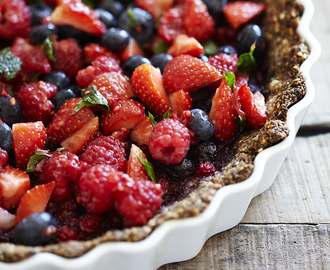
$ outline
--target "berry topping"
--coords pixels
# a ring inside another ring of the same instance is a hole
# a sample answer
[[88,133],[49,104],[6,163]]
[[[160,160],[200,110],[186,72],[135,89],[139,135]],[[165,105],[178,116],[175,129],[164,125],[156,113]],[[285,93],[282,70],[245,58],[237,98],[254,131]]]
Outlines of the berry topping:
[[123,70],[126,76],[130,78],[131,78],[132,75],[135,69],[139,66],[143,64],[148,63],[150,64],[150,62],[148,58],[144,57],[141,55],[134,55],[125,60],[125,61],[123,65]]
[[214,132],[214,125],[212,121],[206,112],[200,109],[194,109],[190,112],[193,118],[192,119],[189,126],[191,130],[197,133],[199,139],[203,141],[210,139]]
[[[5,232],[6,232],[13,228],[16,223],[15,216],[6,210],[0,207],[0,231]],[[1,196],[1,190],[0,192],[0,198]],[[0,206],[1,204],[1,198],[0,200]]]
[[129,45],[130,39],[130,35],[126,30],[118,28],[112,27],[105,31],[101,37],[101,44],[107,48],[112,51],[117,51],[125,49],[125,47]]
[[204,53],[204,49],[203,47],[195,38],[187,36],[186,34],[181,34],[177,35],[173,43],[166,52],[174,57],[177,56],[181,54],[188,54],[194,56],[198,56]]
[[8,152],[10,151],[13,145],[13,137],[11,128],[5,123],[0,123],[0,148]]
[[0,117],[4,123],[5,122],[10,127],[15,123],[20,121],[22,115],[22,111],[21,107],[19,103],[14,97],[8,96],[0,96]]
[[51,71],[47,74],[42,75],[40,79],[45,82],[47,82],[56,86],[58,90],[59,91],[68,87],[69,87],[70,83],[70,79],[68,78],[66,74],[60,71]]

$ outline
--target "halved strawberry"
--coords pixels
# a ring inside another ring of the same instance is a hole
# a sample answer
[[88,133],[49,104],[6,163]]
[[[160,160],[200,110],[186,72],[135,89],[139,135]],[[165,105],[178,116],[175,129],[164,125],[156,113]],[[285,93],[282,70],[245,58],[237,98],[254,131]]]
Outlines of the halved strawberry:
[[5,232],[6,232],[13,228],[16,223],[15,215],[12,214],[6,210],[0,207],[0,231]]
[[116,54],[105,47],[99,44],[95,43],[89,43],[83,48],[84,56],[84,63],[90,65],[97,57],[102,56],[110,57],[115,59],[119,62],[118,56]]
[[130,134],[130,138],[132,142],[134,142],[139,145],[144,145],[142,144],[148,145],[149,143],[150,134],[151,134],[153,127],[151,119],[145,115],[141,121],[131,130]]
[[18,168],[25,170],[30,157],[34,154],[34,151],[38,148],[43,149],[46,143],[47,138],[46,134],[46,130],[41,120],[36,122],[20,123],[15,123],[12,127],[13,141],[13,145],[15,156],[16,164]]
[[135,40],[135,39],[131,37],[129,40],[129,44],[122,50],[118,53],[118,55],[121,61],[125,61],[126,60],[130,57],[134,55],[140,55],[145,56],[145,53],[141,47]]
[[78,155],[82,153],[84,149],[87,145],[94,137],[99,129],[99,121],[98,117],[94,117],[94,118],[85,123],[81,128],[77,130],[72,134],[61,142],[60,145],[66,150],[74,154]]
[[144,117],[145,113],[143,106],[138,102],[130,99],[126,100],[122,99],[116,99],[112,101],[110,113],[104,112],[101,117],[100,122],[101,120],[101,126],[104,134],[109,135],[113,133],[113,132],[122,128],[125,128],[129,130],[133,129]]
[[192,99],[189,92],[181,90],[168,95],[171,103],[172,108],[178,115],[179,116],[181,115],[183,111],[192,109]]
[[35,187],[27,191],[22,197],[17,209],[16,216],[16,222],[19,223],[25,218],[35,213],[42,212],[44,212],[49,201],[51,195],[56,185],[54,181],[49,183],[35,186]]
[[166,94],[162,80],[162,76],[160,70],[154,67],[151,64],[147,63],[137,67],[134,71],[131,78],[132,85],[135,92],[138,98],[140,99],[144,106],[151,110],[157,117],[161,117],[171,108],[169,100]]
[[55,8],[51,15],[51,22],[56,25],[68,25],[92,35],[100,36],[106,29],[104,23],[100,21],[93,11],[86,5],[79,0],[73,0],[69,1],[65,1],[59,5]]
[[144,168],[144,164],[140,161],[142,160],[146,160],[146,156],[140,148],[134,144],[132,144],[129,157],[127,169],[127,174],[132,178],[135,180],[151,180]]
[[180,90],[191,92],[193,92],[204,86],[208,85],[213,82],[219,80],[221,76],[220,72],[214,67],[206,62],[202,60],[187,54],[183,54],[175,57],[171,60],[167,64],[164,69],[163,76],[163,80],[166,91],[169,94],[176,92]]
[[90,108],[86,106],[82,108],[77,112],[73,114],[74,110],[79,102],[83,99],[81,98],[76,98],[66,101],[62,106],[55,115],[52,120],[48,127],[47,133],[49,141],[52,143],[59,143],[72,134],[77,130],[83,127],[86,122],[94,118],[95,116]]
[[212,106],[209,115],[212,120],[213,120],[215,129],[214,136],[219,140],[223,140],[223,141],[231,139],[237,130],[239,126],[237,113],[233,105],[233,93],[227,82],[225,78],[223,78],[219,87],[216,91],[214,96],[212,100]]
[[27,191],[30,187],[30,179],[27,173],[23,170],[14,168],[7,164],[2,167],[0,171],[0,188],[2,192],[2,202],[1,207],[7,210],[17,207],[22,197]]
[[204,49],[203,47],[195,38],[187,36],[186,34],[180,34],[176,36],[176,37],[173,44],[171,45],[167,51],[167,53],[171,54],[173,56],[177,56],[181,54],[189,54],[193,56],[198,56],[204,53]]
[[155,22],[156,22],[163,13],[170,8],[174,2],[174,0],[135,0],[135,4],[140,8],[145,10],[151,14]]
[[260,14],[266,9],[266,5],[262,3],[258,3],[247,1],[237,1],[229,3],[227,5],[223,7],[223,13],[227,21],[232,28],[237,28],[247,23],[256,17]]

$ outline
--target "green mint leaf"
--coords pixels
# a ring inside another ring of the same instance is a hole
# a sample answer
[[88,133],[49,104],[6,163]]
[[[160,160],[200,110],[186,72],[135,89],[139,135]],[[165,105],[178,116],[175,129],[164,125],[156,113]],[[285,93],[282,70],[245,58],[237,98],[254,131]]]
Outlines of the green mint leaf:
[[202,43],[202,44],[204,48],[204,54],[207,56],[215,55],[217,52],[218,47],[214,41],[210,39],[211,40],[208,40]]
[[245,128],[246,124],[246,120],[244,119],[239,115],[238,116],[238,121],[240,129],[243,130]]
[[55,61],[56,59],[56,58],[53,46],[53,39],[52,37],[48,37],[43,41],[42,45],[45,53],[48,58],[49,59]]
[[38,163],[44,159],[48,159],[48,158],[52,157],[52,156],[49,151],[45,150],[37,149],[35,152],[35,154],[31,156],[27,165],[26,173],[27,172],[34,172],[35,168]]
[[234,89],[235,79],[235,74],[228,72],[223,72],[224,75],[228,84],[232,90]]
[[130,6],[127,8],[127,12],[129,20],[129,27],[131,27],[133,29],[137,28],[139,25],[136,19],[131,6]]
[[82,0],[82,1],[85,5],[89,7],[93,10],[95,7],[95,5],[94,0]]
[[163,119],[169,118],[169,110],[166,112],[165,112],[162,119],[165,120]]
[[155,50],[155,54],[160,53],[162,53],[167,52],[167,51],[170,46],[169,44],[164,42],[165,41],[160,40],[157,45]]
[[21,69],[22,61],[20,61],[20,59],[13,55],[13,54],[8,46],[0,51],[0,73],[7,81],[13,79],[16,75]]
[[75,108],[72,113],[72,115],[76,113],[81,109],[87,105],[85,104],[84,100],[80,100],[77,104]]
[[253,53],[255,49],[255,44],[254,42],[250,48],[250,52],[248,53],[241,54],[239,57],[239,60],[237,64],[237,74],[246,74],[250,72],[255,69],[257,65],[254,56],[253,58]]
[[157,124],[157,120],[156,122],[154,115],[152,113],[148,112],[148,117],[151,119],[153,127]]
[[140,161],[144,166],[144,169],[152,181],[156,183],[156,176],[155,176],[152,164],[145,158],[141,156],[138,157]]
[[39,72],[35,74],[30,78],[30,82],[38,82],[39,80],[39,75],[42,73]]

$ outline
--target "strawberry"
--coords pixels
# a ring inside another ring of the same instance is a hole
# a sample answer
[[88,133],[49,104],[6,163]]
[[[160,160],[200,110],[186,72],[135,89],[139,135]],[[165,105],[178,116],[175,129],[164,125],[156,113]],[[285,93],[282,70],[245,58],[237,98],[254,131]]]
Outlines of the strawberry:
[[6,232],[12,229],[16,223],[16,220],[15,215],[14,215],[10,213],[6,210],[0,207],[0,231],[5,232]]
[[238,28],[243,25],[249,22],[260,14],[266,9],[266,5],[261,3],[257,3],[248,1],[237,1],[229,3],[227,5],[223,7],[223,13],[227,21],[232,28]]
[[51,15],[51,22],[56,25],[69,25],[77,29],[85,32],[92,35],[100,36],[106,29],[104,23],[100,21],[93,11],[86,5],[79,0],[74,0],[70,1],[65,1],[59,5],[55,8]]
[[132,129],[130,133],[130,137],[131,141],[135,142],[136,144],[141,145],[143,144],[148,145],[149,143],[150,134],[151,134],[153,127],[151,119],[145,115],[141,121]]
[[15,154],[16,164],[18,168],[25,170],[28,162],[30,158],[34,153],[37,148],[43,149],[46,143],[47,138],[46,135],[46,130],[41,120],[36,122],[20,123],[16,123],[12,125],[13,141],[13,146]]
[[101,117],[101,126],[104,134],[109,135],[113,133],[113,132],[122,128],[125,128],[129,130],[133,129],[137,124],[141,121],[145,114],[143,106],[138,102],[133,100],[115,99],[112,104],[110,112],[104,112]]
[[94,118],[95,116],[89,107],[85,106],[73,115],[74,110],[79,102],[82,101],[82,98],[75,98],[67,101],[62,106],[55,115],[52,120],[48,127],[47,133],[49,141],[52,143],[59,143],[72,134],[77,130],[83,127],[85,123]]
[[223,78],[219,87],[216,91],[214,96],[212,100],[212,106],[209,115],[213,122],[215,127],[214,136],[219,140],[225,141],[230,139],[234,134],[237,130],[239,126],[237,113],[233,105],[233,95],[232,91],[227,82],[225,78]]
[[157,21],[162,14],[171,7],[174,1],[175,0],[147,0],[149,1],[141,0],[135,0],[135,4],[140,8],[145,10],[151,14],[155,22],[156,21]]
[[7,164],[8,165],[4,165],[0,171],[0,187],[2,194],[2,202],[1,207],[4,209],[9,210],[18,206],[22,196],[25,194],[30,187],[30,179],[27,173],[20,169],[14,168]]
[[134,55],[138,55],[145,56],[145,54],[143,50],[140,45],[136,42],[134,38],[131,37],[129,41],[129,43],[126,47],[118,53],[118,55],[121,61],[125,61],[126,60],[130,57]]
[[49,201],[51,195],[55,187],[55,182],[51,182],[49,183],[35,186],[35,187],[27,191],[22,197],[17,209],[16,216],[16,222],[19,223],[25,218],[35,213],[42,212],[44,212]]
[[88,121],[79,129],[75,131],[75,132],[65,139],[60,143],[62,147],[66,150],[74,154],[78,155],[82,153],[84,148],[86,147],[89,142],[93,139],[97,132],[99,128],[99,121],[98,117],[94,117]]
[[97,57],[102,56],[110,57],[115,59],[118,61],[119,61],[118,57],[116,54],[105,47],[99,44],[95,43],[89,43],[83,48],[84,58],[84,63],[87,64],[91,64]]
[[165,91],[160,70],[154,67],[151,64],[147,63],[137,67],[134,71],[131,78],[132,85],[135,92],[137,96],[145,106],[149,109],[158,117],[162,117],[170,108],[170,103]]
[[145,165],[140,161],[146,160],[146,157],[142,150],[137,146],[133,144],[132,144],[131,148],[128,162],[127,173],[132,179],[137,180],[151,180],[144,167]]
[[174,58],[168,62],[164,69],[163,76],[163,80],[166,91],[169,94],[176,92],[180,90],[191,92],[193,92],[221,78],[221,74],[216,68],[204,61],[192,56],[184,54],[185,55],[180,55]]
[[181,90],[168,95],[171,103],[172,108],[179,116],[181,115],[183,111],[192,109],[192,99],[189,92],[188,92]]
[[177,56],[181,54],[189,54],[193,56],[198,56],[204,53],[204,49],[203,47],[195,38],[187,36],[186,34],[180,34],[176,36],[176,37],[173,44],[171,45],[167,51],[167,53],[171,54],[173,56]]

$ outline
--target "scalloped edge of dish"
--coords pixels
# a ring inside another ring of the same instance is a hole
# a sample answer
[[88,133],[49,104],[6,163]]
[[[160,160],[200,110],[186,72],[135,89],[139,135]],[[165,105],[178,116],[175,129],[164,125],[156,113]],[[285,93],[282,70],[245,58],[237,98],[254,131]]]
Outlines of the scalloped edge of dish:
[[272,184],[295,139],[296,134],[307,111],[315,96],[315,90],[309,74],[310,69],[319,57],[321,50],[320,45],[309,29],[310,23],[314,13],[314,6],[311,0],[300,0],[304,7],[304,12],[297,30],[301,37],[305,39],[310,51],[310,55],[300,68],[306,78],[307,92],[303,99],[289,109],[286,125],[290,128],[290,135],[278,144],[266,149],[257,155],[254,162],[255,166],[253,172],[249,178],[242,182],[237,184],[223,187],[218,191],[205,211],[197,217],[167,221],[144,240],[132,243],[124,242],[112,242],[101,244],[79,258],[68,259],[49,253],[43,253],[37,254],[21,262],[13,263],[6,263],[0,262],[0,270],[20,270],[63,269],[70,270],[77,269],[82,270],[86,269],[129,270],[153,270],[167,263],[189,260],[198,254],[208,238],[216,234],[236,226],[243,218],[252,198],[267,190]]

